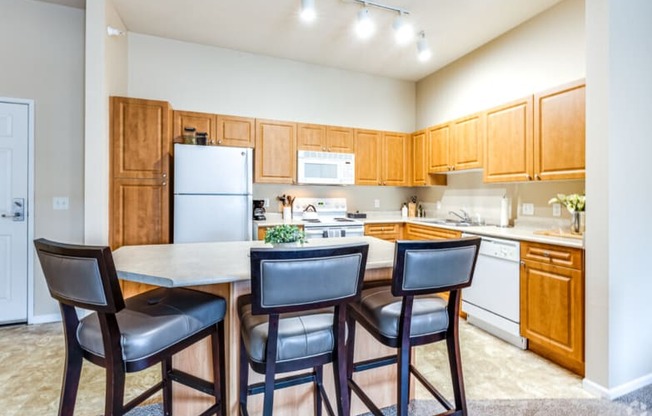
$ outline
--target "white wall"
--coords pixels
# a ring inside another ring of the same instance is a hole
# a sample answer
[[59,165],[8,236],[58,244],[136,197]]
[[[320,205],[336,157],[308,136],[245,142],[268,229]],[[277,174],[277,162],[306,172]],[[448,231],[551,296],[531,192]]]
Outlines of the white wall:
[[129,96],[170,101],[175,109],[198,111],[284,120],[410,132],[414,131],[415,97],[415,83],[264,56],[138,34],[129,33]]
[[652,29],[648,21],[652,13],[652,3],[646,0],[600,0],[587,2],[588,53],[587,70],[587,119],[588,127],[587,154],[588,165],[587,198],[602,204],[595,214],[587,218],[587,226],[596,231],[587,242],[587,340],[587,384],[591,387],[599,387],[609,395],[618,395],[644,384],[652,384],[652,331],[646,323],[652,315],[652,303],[648,300],[652,289],[652,274],[649,261],[649,237],[652,233],[652,223],[645,218],[652,203],[652,178],[649,172],[649,156],[652,152],[650,137],[649,118],[652,107]]
[[585,45],[584,0],[565,0],[520,26],[437,72],[417,82],[416,125],[419,129],[508,102],[585,76]]
[[[3,0],[0,5],[0,54],[2,61],[0,68],[0,96],[31,99],[35,102],[35,238],[44,237],[56,240],[79,243],[83,241],[84,198],[83,193],[84,63],[84,10],[29,0]],[[50,298],[39,264],[34,265],[34,315],[41,316],[58,313],[58,307]],[[53,196],[69,196],[70,210],[56,211],[51,208]]]

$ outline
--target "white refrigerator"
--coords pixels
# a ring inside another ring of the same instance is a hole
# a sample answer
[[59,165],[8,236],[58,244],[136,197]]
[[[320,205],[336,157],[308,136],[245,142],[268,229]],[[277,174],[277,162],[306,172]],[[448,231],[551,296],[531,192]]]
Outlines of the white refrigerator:
[[173,239],[174,243],[228,241],[250,241],[252,236],[252,149],[231,147],[174,144],[174,170]]

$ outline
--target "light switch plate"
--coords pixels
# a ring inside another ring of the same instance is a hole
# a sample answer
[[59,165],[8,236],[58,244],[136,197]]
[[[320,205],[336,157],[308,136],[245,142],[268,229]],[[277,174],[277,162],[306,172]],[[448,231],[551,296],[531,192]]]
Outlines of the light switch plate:
[[374,208],[380,208],[380,200],[378,199],[374,199]]
[[69,208],[69,198],[67,197],[53,197],[53,209],[56,210],[68,210]]
[[269,202],[270,204],[269,198],[265,198],[263,199],[264,203],[264,208],[268,208],[269,206]]
[[522,214],[525,215],[534,215],[534,204],[530,203],[523,203],[522,206]]
[[552,206],[552,215],[555,217],[560,217],[561,215],[561,204],[557,203],[553,203]]

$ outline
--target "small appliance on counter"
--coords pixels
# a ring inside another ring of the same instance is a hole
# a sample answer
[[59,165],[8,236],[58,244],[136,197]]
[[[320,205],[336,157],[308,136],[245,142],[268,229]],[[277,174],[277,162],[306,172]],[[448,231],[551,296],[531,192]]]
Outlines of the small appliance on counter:
[[266,220],[265,213],[266,211],[264,207],[264,200],[253,200],[253,220]]

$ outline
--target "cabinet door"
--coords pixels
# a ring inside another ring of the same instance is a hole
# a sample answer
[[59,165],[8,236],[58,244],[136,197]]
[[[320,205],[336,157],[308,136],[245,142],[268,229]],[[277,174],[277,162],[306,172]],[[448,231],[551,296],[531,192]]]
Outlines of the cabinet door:
[[297,125],[298,132],[297,139],[297,148],[300,150],[307,150],[324,152],[327,151],[326,142],[326,126],[314,124],[307,124],[301,123]]
[[204,132],[208,133],[208,141],[215,140],[216,134],[216,130],[217,116],[213,114],[175,110],[173,113],[173,143],[183,143],[184,141],[182,135],[185,127],[192,127],[196,129],[196,132]]
[[453,170],[475,169],[482,167],[483,159],[484,125],[484,114],[476,114],[455,121],[451,123],[452,137],[449,153],[449,160]]
[[222,115],[217,115],[217,124],[216,135],[210,137],[213,144],[238,147],[254,147],[255,120],[251,118]]
[[255,171],[255,182],[260,183],[294,183],[296,175],[296,137],[297,125],[293,123],[269,120],[262,120],[256,119]]
[[326,135],[327,137],[327,151],[331,152],[350,153],[354,153],[354,130],[350,128],[332,126],[328,126]]
[[407,164],[409,159],[409,143],[407,134],[384,132],[383,136],[382,157],[381,162],[382,172],[381,176],[383,185],[396,186],[405,186],[409,185]]
[[520,280],[521,300],[520,314],[521,318],[521,335],[527,338],[529,349],[581,375],[584,375],[584,341],[583,274],[581,270],[568,268],[526,260],[522,261]]
[[409,240],[428,240],[451,239],[456,239],[461,238],[461,232],[447,229],[429,226],[410,223],[405,224],[405,238]]
[[170,126],[170,108],[167,102],[117,97],[112,97],[110,113],[111,123],[111,177],[116,178],[161,178],[168,175],[171,143]]
[[380,179],[381,145],[382,134],[380,131],[366,130],[356,130],[354,142],[355,148],[355,157],[356,185],[381,185]]
[[157,179],[114,179],[112,183],[111,200],[110,231],[110,244],[113,250],[125,245],[165,244],[170,242],[169,211],[170,202],[169,185],[168,181]]
[[450,123],[448,123],[433,127],[428,130],[428,173],[446,172],[450,170],[449,158],[449,154],[451,135]]
[[370,236],[374,237],[388,241],[394,241],[398,240],[402,238],[402,231],[403,227],[402,223],[382,223],[378,224],[365,224],[365,236]]
[[535,95],[534,102],[534,158],[535,180],[581,179],[585,177],[585,86],[583,81],[566,85],[560,88]]
[[412,135],[412,186],[426,185],[427,174],[426,170],[427,166],[426,140],[427,132],[424,130],[416,132]]
[[532,180],[533,176],[532,106],[532,96],[486,111],[484,182],[501,182],[524,181]]

